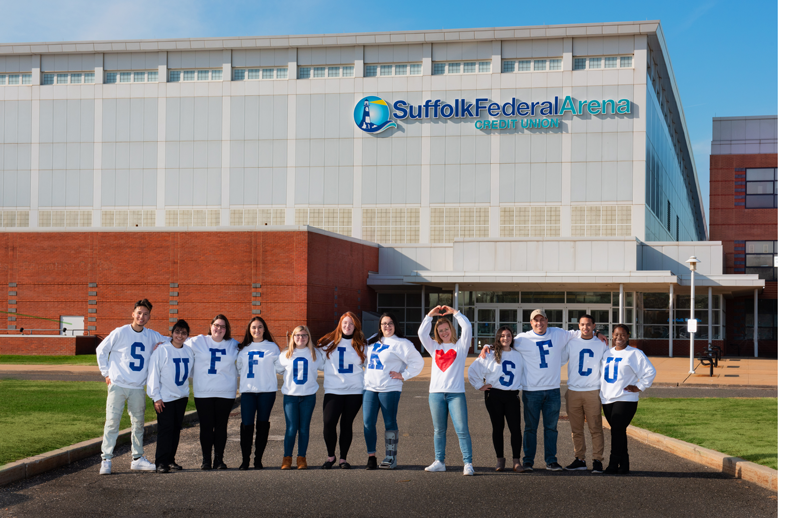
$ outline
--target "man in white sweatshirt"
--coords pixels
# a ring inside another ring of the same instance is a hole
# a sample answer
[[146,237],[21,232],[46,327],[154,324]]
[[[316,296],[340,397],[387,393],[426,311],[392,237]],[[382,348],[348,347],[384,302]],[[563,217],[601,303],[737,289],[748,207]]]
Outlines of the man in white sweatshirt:
[[132,324],[123,326],[114,330],[101,342],[96,351],[99,368],[108,386],[108,395],[106,405],[106,420],[103,437],[100,474],[111,474],[111,462],[118,435],[121,416],[126,402],[132,425],[132,470],[155,471],[157,467],[147,460],[144,454],[143,444],[145,401],[145,385],[148,372],[148,362],[155,344],[171,340],[144,326],[149,322],[152,305],[146,298],[135,303],[132,315]]
[[601,383],[602,363],[609,348],[594,336],[595,327],[592,315],[584,314],[579,317],[580,336],[571,340],[568,345],[569,353],[567,392],[565,394],[567,413],[570,422],[575,452],[575,460],[564,469],[569,470],[588,470],[585,461],[586,447],[584,433],[584,422],[587,422],[592,441],[593,473],[603,473],[602,467],[604,444],[600,391]]

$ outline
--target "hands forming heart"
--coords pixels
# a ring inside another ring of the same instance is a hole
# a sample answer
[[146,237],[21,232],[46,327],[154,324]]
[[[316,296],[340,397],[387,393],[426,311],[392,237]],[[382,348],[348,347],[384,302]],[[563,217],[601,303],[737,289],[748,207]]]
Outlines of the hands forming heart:
[[449,314],[454,314],[458,311],[446,305],[438,305],[432,309],[427,315],[432,317],[436,316],[443,316]]

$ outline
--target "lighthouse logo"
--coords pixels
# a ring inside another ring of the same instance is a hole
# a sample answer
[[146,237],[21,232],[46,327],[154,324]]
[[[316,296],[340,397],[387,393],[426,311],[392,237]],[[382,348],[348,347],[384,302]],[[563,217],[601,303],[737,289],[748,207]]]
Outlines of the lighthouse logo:
[[360,100],[355,106],[353,116],[355,124],[363,131],[374,134],[382,132],[390,128],[397,128],[396,123],[390,119],[390,109],[388,103],[379,97],[375,96],[367,96]]

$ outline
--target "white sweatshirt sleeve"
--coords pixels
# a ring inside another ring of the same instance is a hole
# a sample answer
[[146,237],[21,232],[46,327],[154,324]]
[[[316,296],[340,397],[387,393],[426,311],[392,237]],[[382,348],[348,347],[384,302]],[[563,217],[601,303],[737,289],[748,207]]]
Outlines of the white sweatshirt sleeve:
[[321,349],[315,347],[315,351],[317,359],[317,371],[324,371],[325,367],[325,364],[327,360],[325,352]]
[[404,341],[401,345],[402,360],[408,365],[400,374],[403,376],[404,382],[418,375],[424,367],[424,361],[420,353],[410,341],[404,339]]
[[97,360],[100,371],[103,377],[108,377],[110,368],[109,363],[109,357],[117,340],[118,336],[117,330],[114,330],[100,343],[96,350]]
[[421,342],[426,351],[427,351],[432,357],[439,344],[430,335],[433,319],[432,317],[426,315],[423,320],[418,330],[418,335]]
[[480,390],[485,384],[484,380],[485,378],[484,371],[486,359],[477,358],[469,367],[467,376],[470,383],[475,389]]
[[159,349],[154,352],[150,358],[148,375],[146,383],[147,389],[147,393],[152,400],[156,402],[163,399],[160,393],[160,377],[164,354],[162,350]]
[[454,315],[455,318],[461,328],[461,336],[459,342],[462,346],[466,346],[465,349],[468,350],[471,345],[472,333],[472,327],[470,322],[466,316],[460,311]]
[[656,376],[656,370],[643,352],[638,351],[633,356],[632,368],[638,379],[637,383],[635,384],[642,392],[651,386]]

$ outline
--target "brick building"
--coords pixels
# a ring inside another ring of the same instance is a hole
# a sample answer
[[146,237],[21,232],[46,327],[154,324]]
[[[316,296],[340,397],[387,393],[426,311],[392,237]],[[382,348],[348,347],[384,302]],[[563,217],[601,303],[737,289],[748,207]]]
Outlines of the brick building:
[[[778,223],[777,202],[777,172],[778,158],[777,135],[777,116],[753,116],[749,117],[717,117],[713,119],[713,136],[710,163],[710,238],[723,243],[724,257],[724,272],[728,274],[756,274],[765,281],[765,288],[727,298],[726,313],[726,344],[730,353],[736,351],[743,355],[777,356],[778,273],[777,262]],[[756,311],[759,318],[753,319]]]

